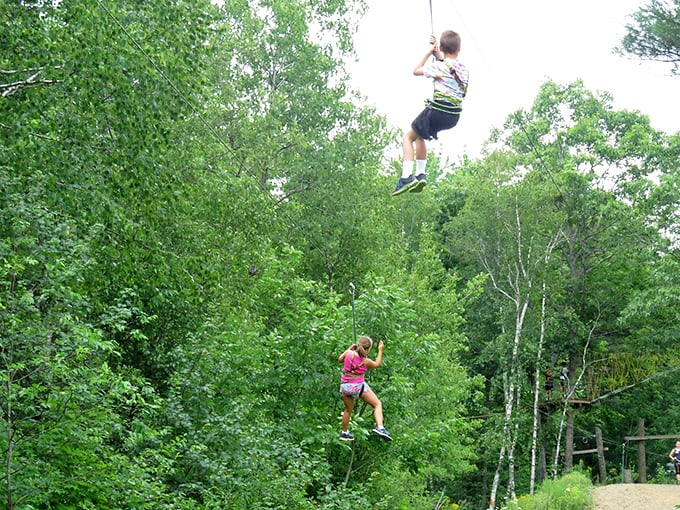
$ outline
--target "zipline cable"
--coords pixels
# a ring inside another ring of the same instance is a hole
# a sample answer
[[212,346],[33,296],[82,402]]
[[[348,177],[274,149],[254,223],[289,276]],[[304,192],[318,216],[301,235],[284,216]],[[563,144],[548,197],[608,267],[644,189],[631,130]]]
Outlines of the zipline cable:
[[220,144],[224,146],[230,153],[239,166],[248,173],[250,173],[243,163],[234,152],[233,148],[228,145],[222,138],[218,132],[210,125],[204,117],[185,95],[164,72],[154,60],[142,47],[138,42],[128,31],[113,13],[105,6],[101,0],[96,0],[100,6],[114,22],[127,37],[137,49],[143,55],[175,92],[189,107]]
[[[563,192],[551,172],[548,166],[545,162],[542,155],[538,150],[536,144],[527,131],[525,124],[521,118],[520,112],[519,111],[515,113],[515,117],[518,119],[517,122],[520,129],[526,138],[530,145],[532,150],[543,168],[560,195],[563,196]],[[558,201],[558,205],[562,204]]]
[[[103,4],[102,0],[97,0],[98,4],[113,21],[131,42],[136,49],[140,52],[160,75],[170,86],[174,91],[198,118],[201,122],[215,138],[227,151],[242,171],[243,171],[257,182],[259,182],[258,176],[251,171],[238,156],[234,150],[208,122],[200,112],[165,73],[149,54],[145,51],[139,43],[129,32],[115,15]],[[323,252],[321,245],[323,244],[311,239],[304,229],[283,209],[279,209],[280,213],[288,220],[289,224],[302,233],[302,238],[309,242],[311,249],[324,253]],[[262,192],[267,195],[268,199],[277,207],[281,201],[258,185],[258,189]]]
[[[352,318],[353,326],[353,344],[356,344],[356,330],[355,307],[354,302],[355,286],[351,281],[349,284],[349,290],[351,301]],[[352,470],[353,463],[355,455],[355,442],[352,442],[350,459],[346,473],[344,483],[345,488],[349,481]],[[360,417],[363,410],[363,408],[360,413]]]
[[[354,302],[355,290],[356,290],[354,285],[351,281],[349,284],[349,291],[351,299],[352,318],[353,324],[353,344],[356,344],[357,339],[355,309],[355,300]],[[362,407],[359,412],[359,416],[361,417],[366,407],[366,401],[363,401]]]

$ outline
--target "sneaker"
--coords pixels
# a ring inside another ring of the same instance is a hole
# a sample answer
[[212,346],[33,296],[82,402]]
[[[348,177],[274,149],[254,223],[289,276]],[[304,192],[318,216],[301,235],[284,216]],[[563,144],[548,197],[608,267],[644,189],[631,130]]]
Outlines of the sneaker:
[[355,438],[354,437],[350,432],[341,432],[340,439],[344,441],[354,441]]
[[372,431],[383,438],[388,441],[389,441],[393,440],[389,433],[385,428],[376,426]]
[[409,192],[417,193],[421,192],[426,185],[427,184],[426,177],[426,173],[422,173],[415,176],[416,182],[415,184],[410,187]]
[[417,184],[416,178],[412,175],[408,176],[410,177],[404,178],[400,177],[397,182],[394,190],[391,195],[396,196],[401,194],[410,190],[411,187]]

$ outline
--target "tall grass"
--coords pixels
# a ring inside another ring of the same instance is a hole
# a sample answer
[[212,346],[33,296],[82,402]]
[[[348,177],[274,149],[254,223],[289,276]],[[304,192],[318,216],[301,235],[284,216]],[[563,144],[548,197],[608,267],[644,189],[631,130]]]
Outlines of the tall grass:
[[517,501],[509,503],[503,510],[586,510],[592,508],[592,501],[591,497],[592,485],[588,477],[580,472],[574,471],[555,480],[546,480],[533,496],[527,495],[519,497]]

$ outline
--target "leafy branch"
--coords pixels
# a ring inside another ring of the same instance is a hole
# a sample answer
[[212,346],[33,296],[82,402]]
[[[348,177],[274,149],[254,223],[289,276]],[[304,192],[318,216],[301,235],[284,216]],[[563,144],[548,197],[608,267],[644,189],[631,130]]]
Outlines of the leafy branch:
[[[0,75],[10,76],[14,76],[21,73],[32,73],[27,78],[14,81],[7,83],[0,83],[0,97],[8,97],[18,93],[26,89],[34,88],[43,85],[58,83],[61,81],[60,80],[56,80],[41,78],[41,76],[46,67],[42,67],[25,69],[21,70],[12,70],[0,69]],[[52,69],[61,69],[61,66],[53,66]]]

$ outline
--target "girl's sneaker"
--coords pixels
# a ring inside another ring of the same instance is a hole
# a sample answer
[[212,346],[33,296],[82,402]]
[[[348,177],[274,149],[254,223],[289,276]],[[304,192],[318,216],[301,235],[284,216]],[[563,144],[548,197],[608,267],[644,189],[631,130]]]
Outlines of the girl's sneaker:
[[376,434],[380,436],[384,439],[388,441],[392,441],[392,438],[387,430],[383,427],[378,427],[376,426],[372,431]]
[[354,437],[350,432],[341,432],[340,439],[344,441],[354,441],[355,438]]

